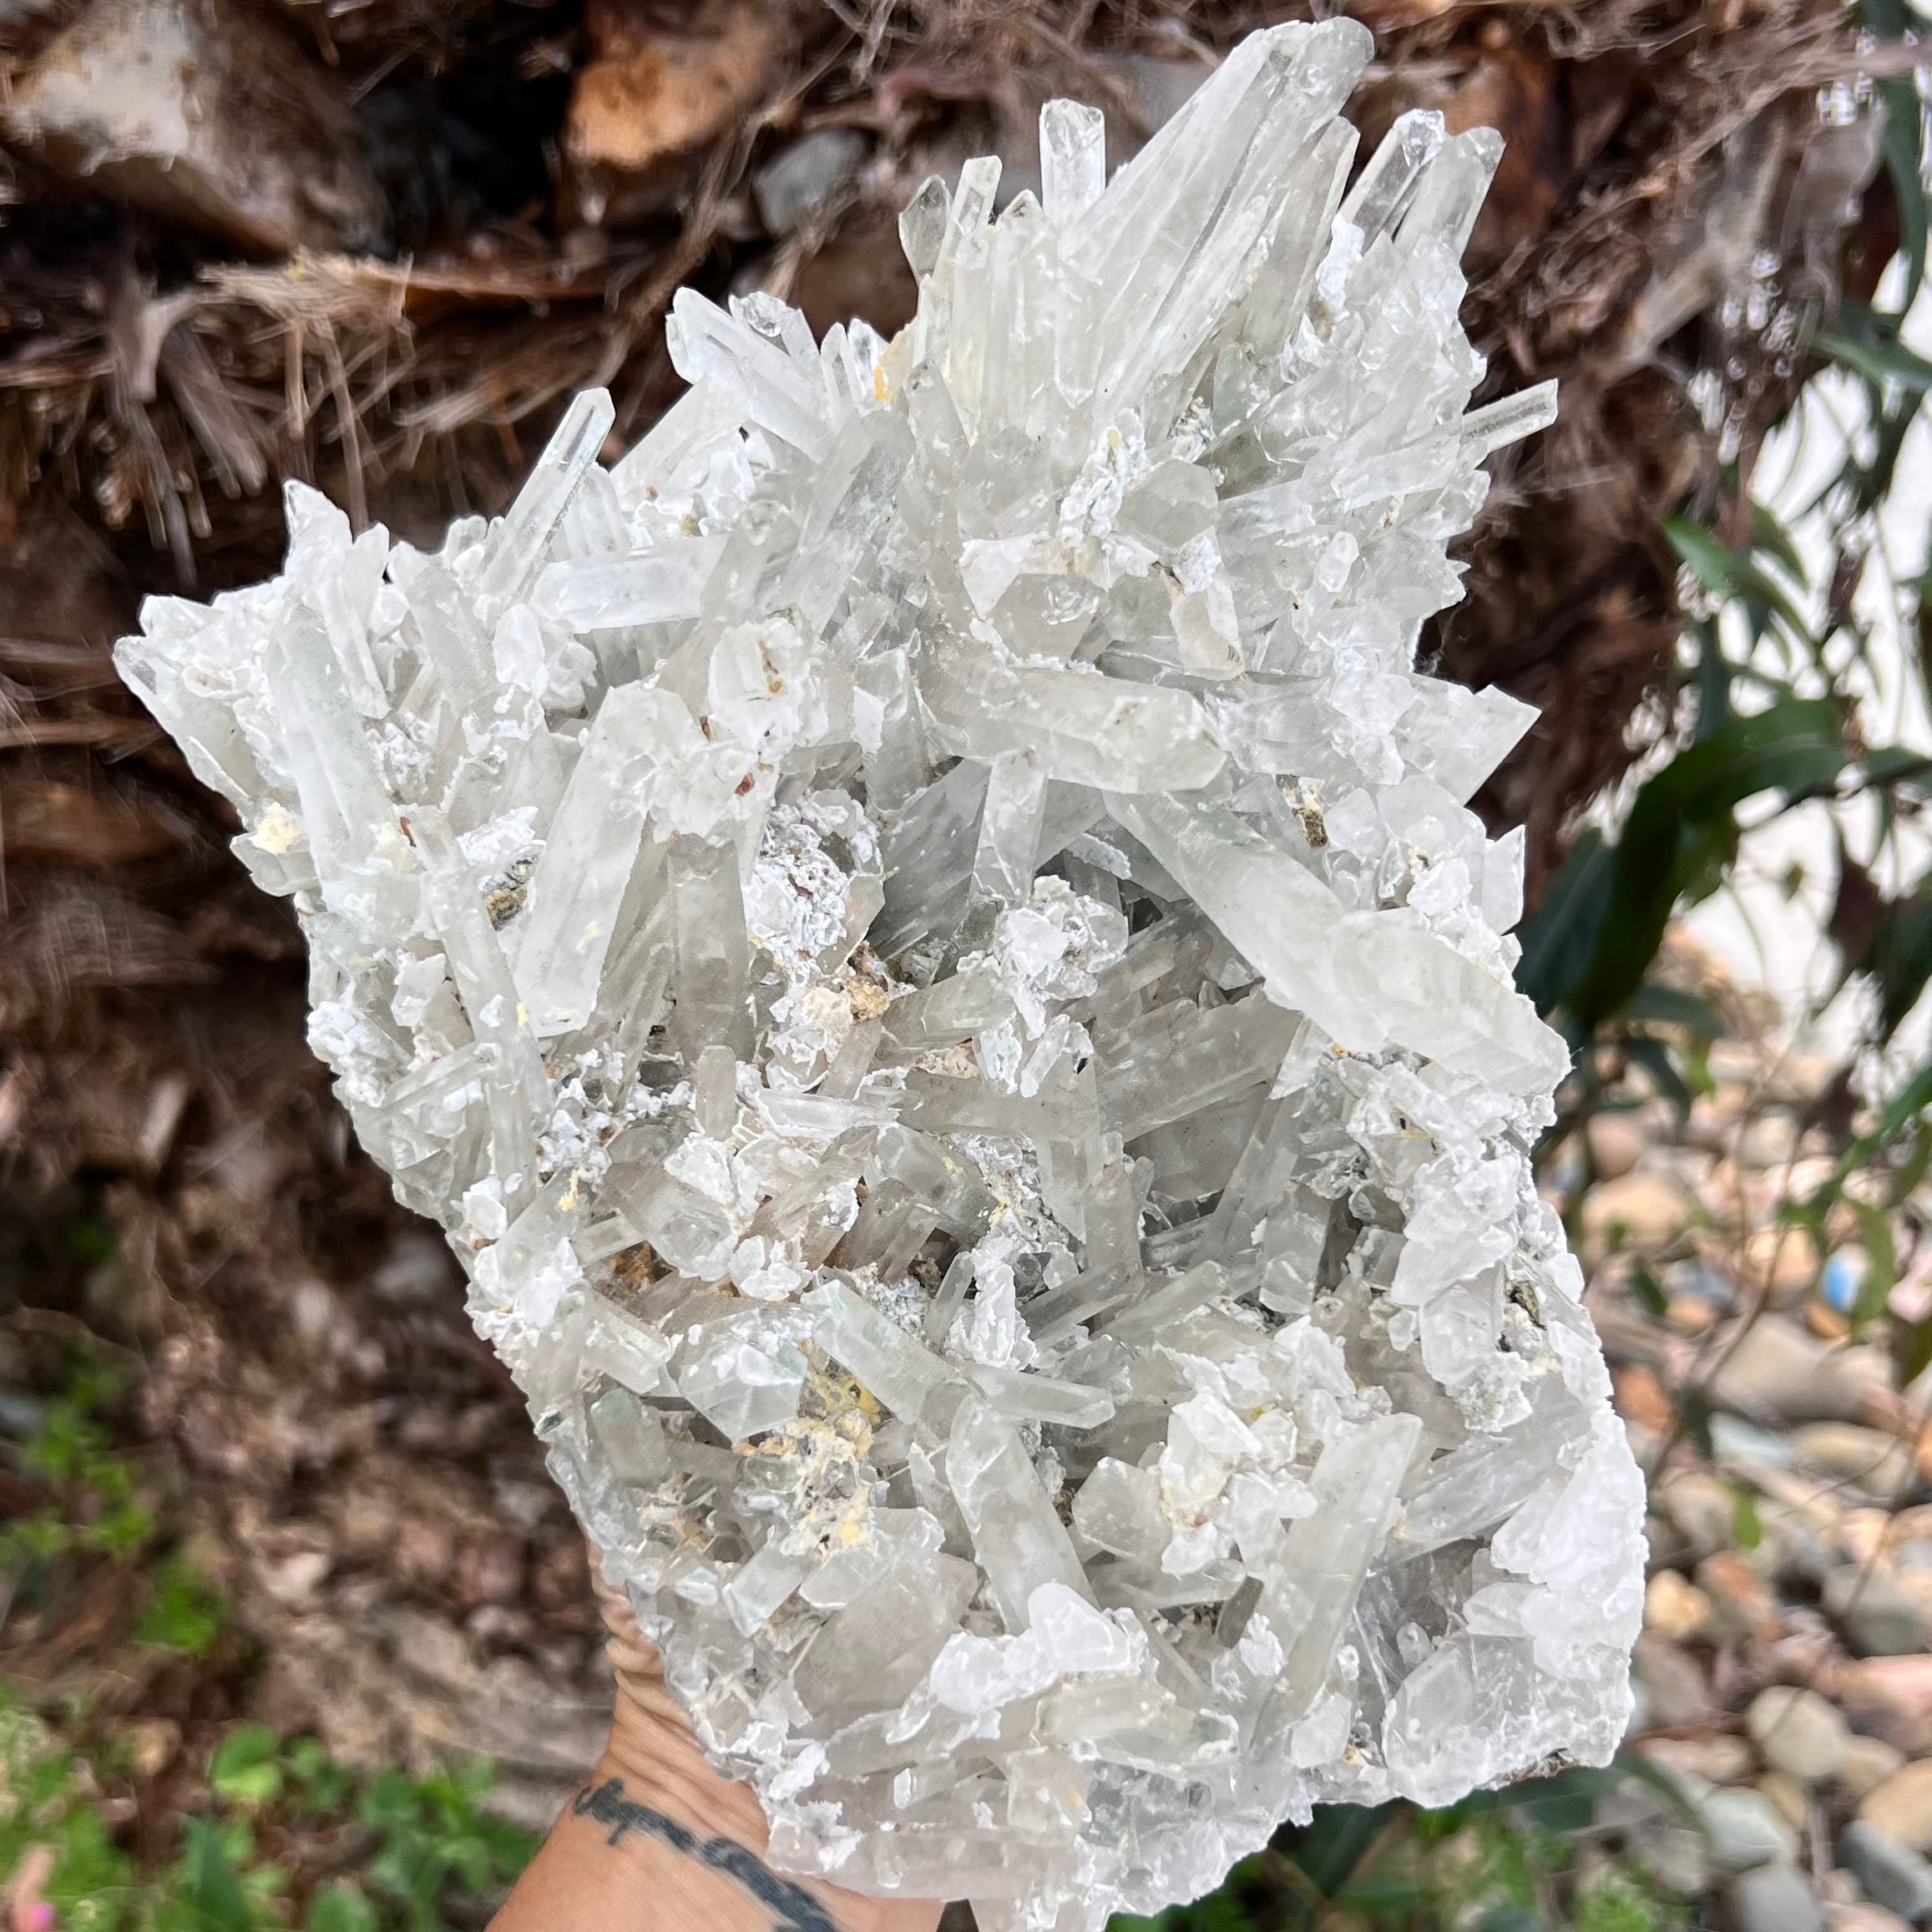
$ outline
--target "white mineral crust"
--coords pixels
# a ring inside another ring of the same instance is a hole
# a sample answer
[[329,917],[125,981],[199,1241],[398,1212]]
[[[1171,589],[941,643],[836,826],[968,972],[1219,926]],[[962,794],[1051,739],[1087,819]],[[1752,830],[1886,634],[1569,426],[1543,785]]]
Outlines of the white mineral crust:
[[1371,38],[1343,19],[1256,33],[1110,183],[1099,113],[1060,100],[1042,112],[1042,191],[994,210],[998,162],[925,185],[901,220],[920,311],[890,344],[858,321],[819,342],[773,297],[675,299],[669,347],[690,392],[609,470],[606,395],[579,396],[514,505],[422,554],[291,484],[286,574],[206,605],[154,599],[119,664],[247,829],[235,848],[266,890],[293,897],[311,947],[314,1044],[402,1200],[443,1224],[470,1277],[470,1310],[524,1387],[557,1474],[634,1601],[715,1764],[759,1790],[779,1865],[870,1893],[973,1898],[984,1927],[1070,1931],[1192,1895],[1318,1801],[1446,1800],[1561,1759],[1601,1763],[1621,1735],[1641,1599],[1641,1491],[1561,1231],[1529,1169],[1565,1055],[1512,984],[1523,848],[1488,837],[1465,801],[1530,721],[1525,706],[1418,672],[1419,625],[1459,594],[1445,549],[1482,503],[1486,453],[1551,418],[1550,387],[1469,410],[1483,367],[1459,326],[1459,264],[1500,143],[1405,114],[1348,190],[1356,134],[1339,117]]

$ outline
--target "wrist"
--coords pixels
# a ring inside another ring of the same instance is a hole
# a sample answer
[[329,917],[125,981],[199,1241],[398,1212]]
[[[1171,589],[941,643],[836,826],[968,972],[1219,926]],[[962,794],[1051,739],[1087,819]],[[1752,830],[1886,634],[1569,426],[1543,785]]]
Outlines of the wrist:
[[[727,1836],[762,1854],[768,1840],[768,1827],[761,1808],[750,1787],[721,1778],[711,1767],[681,1714],[655,1709],[652,1702],[620,1698],[609,1738],[594,1772],[590,1789],[619,1779],[628,1798],[650,1808],[701,1838]],[[660,1683],[658,1693],[669,1702]]]

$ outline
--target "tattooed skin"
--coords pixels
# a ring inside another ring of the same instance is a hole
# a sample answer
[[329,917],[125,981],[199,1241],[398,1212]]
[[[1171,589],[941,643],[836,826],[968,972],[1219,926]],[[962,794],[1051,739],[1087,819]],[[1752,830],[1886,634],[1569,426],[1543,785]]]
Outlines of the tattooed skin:
[[802,1887],[772,1873],[751,1850],[724,1836],[703,1838],[668,1817],[625,1796],[622,1779],[614,1778],[579,1793],[573,1803],[573,1813],[609,1828],[609,1843],[614,1847],[633,1831],[655,1838],[739,1884],[775,1914],[773,1932],[837,1932],[837,1928],[820,1904]]

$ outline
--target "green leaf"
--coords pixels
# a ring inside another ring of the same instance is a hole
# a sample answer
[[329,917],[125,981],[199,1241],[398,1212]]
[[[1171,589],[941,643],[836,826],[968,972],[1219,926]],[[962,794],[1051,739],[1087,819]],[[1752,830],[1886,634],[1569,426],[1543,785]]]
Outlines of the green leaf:
[[1894,1214],[1914,1195],[1932,1168],[1932,1136],[1920,1122],[1914,1129],[1911,1150],[1904,1161],[1891,1166],[1884,1206]]
[[1311,1823],[1302,1830],[1294,1843],[1281,1847],[1301,1868],[1320,1895],[1332,1899],[1352,1877],[1380,1830],[1396,1808],[1393,1803],[1370,1808],[1346,1805],[1317,1806]]
[[97,1265],[113,1258],[118,1248],[114,1230],[105,1221],[85,1217],[69,1223],[63,1231],[64,1246],[75,1258]]
[[284,1774],[279,1759],[280,1741],[275,1731],[264,1725],[245,1725],[229,1733],[218,1748],[210,1766],[209,1783],[217,1794],[240,1805],[256,1806],[270,1803],[281,1794]]
[[1854,1330],[1876,1320],[1885,1314],[1897,1277],[1895,1247],[1889,1216],[1882,1209],[1869,1202],[1854,1199],[1847,1202],[1857,1222],[1866,1257],[1866,1267],[1850,1317]]
[[1932,691],[1932,586],[1921,579],[1918,589],[1918,600],[1914,622],[1914,640],[1916,650],[1917,668],[1922,687]]
[[1932,364],[1897,341],[1876,338],[1862,340],[1848,335],[1827,333],[1815,338],[1814,347],[1844,368],[1879,387],[1895,382],[1908,392],[1922,394],[1932,387]]
[[1693,994],[1647,981],[1632,997],[1624,1011],[1628,1019],[1681,1027],[1695,1037],[1712,1041],[1726,1037],[1727,1029],[1722,1016],[1712,1001]]
[[1547,1830],[1569,1835],[1589,1828],[1597,1800],[1615,1789],[1626,1774],[1614,1765],[1605,1768],[1576,1768],[1506,1788],[1497,1794],[1499,1804],[1517,1813],[1525,1822]]
[[1348,1880],[1335,1896],[1335,1903],[1344,1909],[1362,1913],[1373,1919],[1406,1923],[1424,1900],[1424,1892],[1414,1879],[1398,1871],[1378,1868]]
[[1598,948],[1614,879],[1615,852],[1595,827],[1585,828],[1578,836],[1535,911],[1519,931],[1523,949],[1515,973],[1517,986],[1544,1014],[1566,1003],[1570,993],[1587,972]]
[[1641,1306],[1654,1317],[1661,1319],[1667,1313],[1668,1297],[1651,1270],[1640,1259],[1632,1260],[1628,1276],[1629,1284]]
[[1697,640],[1695,739],[1701,740],[1715,735],[1732,717],[1732,685],[1737,670],[1725,655],[1718,625],[1712,618],[1704,617],[1692,620],[1689,626]]
[[1932,877],[1921,878],[1907,896],[1882,903],[1859,958],[1847,963],[1852,971],[1869,976],[1879,994],[1878,1041],[1888,1042],[1917,1004],[1932,975]]
[[133,1633],[136,1643],[181,1651],[193,1656],[205,1656],[227,1620],[226,1603],[185,1558],[178,1555],[167,1559],[154,1573],[151,1594]]
[[1838,711],[1826,700],[1786,700],[1751,716],[1737,718],[1719,732],[1681,752],[1641,787],[1614,852],[1606,903],[1597,919],[1588,965],[1562,995],[1562,1003],[1581,1024],[1592,1028],[1632,999],[1656,958],[1672,909],[1731,849],[1736,837],[1735,808],[1747,799],[1770,789],[1800,796],[1829,786],[1846,763]]
[[80,1538],[85,1547],[129,1562],[143,1549],[154,1533],[155,1521],[152,1513],[139,1502],[129,1501],[108,1510],[84,1529]]
[[298,1809],[310,1815],[322,1815],[340,1810],[351,1795],[354,1782],[351,1773],[330,1758],[320,1741],[312,1737],[301,1737],[289,1742],[283,1752],[283,1763],[297,1793]]
[[1706,1461],[1715,1461],[1716,1454],[1712,1429],[1712,1406],[1708,1397],[1700,1387],[1691,1383],[1679,1391],[1676,1398],[1685,1430]]
[[1929,220],[1921,139],[1922,109],[1914,76],[1894,76],[1879,82],[1878,90],[1885,107],[1883,150],[1899,210],[1899,254],[1907,264],[1907,286],[1899,306],[1901,316],[1911,308],[1923,282],[1929,238]]
[[40,1565],[48,1564],[71,1548],[74,1540],[73,1530],[56,1510],[48,1507],[0,1529],[0,1546],[13,1560]]
[[1726,601],[1739,598],[1776,617],[1793,642],[1809,647],[1813,641],[1810,626],[1792,603],[1789,595],[1749,554],[1726,547],[1712,532],[1682,516],[1667,518],[1662,526],[1666,539],[1710,595]]
[[306,1932],[377,1932],[378,1920],[373,1906],[361,1892],[345,1884],[331,1884],[320,1889],[312,1899],[306,1921]]
[[1795,584],[1803,587],[1808,583],[1808,571],[1792,536],[1773,512],[1763,503],[1752,503],[1752,548],[1770,554],[1787,572]]
[[1659,1039],[1636,1035],[1621,1043],[1626,1059],[1646,1070],[1661,1097],[1669,1101],[1681,1125],[1689,1118],[1693,1100],[1692,1090],[1669,1044]]
[[1905,1388],[1932,1363],[1932,1313],[1928,1314],[1904,1328],[1902,1346],[1894,1349],[1894,1376],[1897,1387]]
[[1932,1064],[1922,1066],[1886,1106],[1873,1130],[1853,1142],[1841,1156],[1833,1176],[1805,1206],[1821,1216],[1823,1206],[1837,1196],[1846,1179],[1890,1144],[1908,1124],[1917,1122],[1932,1104]]
[[1508,1904],[1492,1908],[1476,1920],[1471,1932],[1548,1932],[1547,1922],[1532,1909],[1513,1904]]
[[1747,1486],[1741,1483],[1732,1483],[1731,1486],[1732,1499],[1732,1539],[1737,1548],[1747,1551],[1758,1550],[1763,1541],[1763,1529],[1755,1495]]
[[185,1915],[185,1924],[198,1932],[256,1932],[257,1920],[220,1828],[210,1818],[191,1816],[183,1821],[185,1850],[176,1869],[178,1899]]
[[1866,752],[1861,761],[1861,775],[1868,786],[1882,786],[1919,779],[1932,773],[1932,757],[1903,746],[1883,746]]

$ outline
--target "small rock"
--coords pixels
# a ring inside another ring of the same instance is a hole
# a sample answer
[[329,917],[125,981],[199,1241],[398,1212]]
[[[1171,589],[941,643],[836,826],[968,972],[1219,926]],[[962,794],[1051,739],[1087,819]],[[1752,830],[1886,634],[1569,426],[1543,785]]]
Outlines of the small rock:
[[1710,1427],[1713,1448],[1719,1463],[1776,1469],[1788,1468],[1793,1461],[1788,1436],[1727,1414],[1719,1413],[1711,1418]]
[[170,220],[185,222],[255,253],[281,255],[301,247],[323,250],[367,247],[379,237],[385,217],[379,189],[362,161],[341,83],[265,14],[219,0],[106,0],[85,9],[12,84],[0,119],[8,134],[54,173]]
[[1843,1764],[1851,1734],[1843,1717],[1828,1700],[1810,1689],[1773,1686],[1759,1694],[1746,1713],[1746,1728],[1768,1766],[1807,1784],[1833,1778]]
[[1742,1783],[1750,1777],[1756,1765],[1751,1747],[1743,1738],[1727,1732],[1713,1732],[1707,1735],[1684,1738],[1657,1738],[1646,1741],[1641,1747],[1645,1757],[1665,1769],[1705,1779],[1714,1785]]
[[1908,1763],[1865,1795],[1858,1806],[1859,1818],[1916,1854],[1932,1850],[1932,1759]]
[[279,1602],[290,1608],[308,1607],[331,1567],[331,1559],[325,1551],[301,1550],[260,1566],[258,1578],[265,1590]]
[[1827,1575],[1822,1587],[1823,1605],[1850,1650],[1861,1657],[1901,1657],[1915,1656],[1932,1646],[1932,1621],[1915,1596],[1904,1591],[1886,1572],[1874,1568],[1847,1565]]
[[1845,1422],[1825,1421],[1807,1424],[1793,1431],[1790,1447],[1795,1461],[1807,1470],[1836,1480],[1855,1483],[1867,1494],[1884,1501],[1896,1501],[1909,1490],[1918,1478],[1909,1445],[1888,1432]]
[[1586,1134],[1591,1157],[1600,1185],[1629,1174],[1654,1138],[1635,1115],[1627,1112],[1599,1112],[1589,1121]]
[[1673,1431],[1677,1416],[1674,1402],[1654,1369],[1645,1363],[1620,1363],[1612,1372],[1613,1400],[1617,1413],[1626,1422],[1649,1433],[1660,1443]]
[[1691,1899],[1701,1896],[1709,1888],[1711,1874],[1707,1841],[1701,1832],[1678,1823],[1660,1823],[1642,1838],[1644,1868],[1652,1882],[1663,1891],[1678,1899]]
[[1781,1633],[1783,1621],[1778,1601],[1768,1580],[1744,1558],[1733,1551],[1722,1551],[1707,1558],[1697,1566],[1696,1580],[1712,1601],[1720,1629],[1735,1637],[1773,1641]]
[[1889,1569],[1888,1574],[1895,1588],[1919,1607],[1922,1612],[1932,1620],[1932,1573],[1915,1561],[1909,1565],[1901,1564]]
[[1724,1888],[1723,1897],[1728,1919],[1737,1932],[1825,1932],[1825,1910],[1807,1880],[1789,1864],[1767,1864],[1735,1878]]
[[1675,1570],[1666,1570],[1651,1577],[1646,1587],[1643,1626],[1672,1642],[1683,1643],[1709,1636],[1714,1623],[1713,1607],[1707,1595]]
[[1894,1745],[1908,1758],[1932,1752],[1932,1655],[1874,1656],[1838,1666],[1823,1687],[1857,1730]]
[[155,1778],[173,1761],[181,1744],[180,1725],[165,1717],[154,1717],[131,1721],[115,1728],[111,1734],[114,1743],[124,1756],[129,1773],[135,1779],[144,1782]]
[[1799,1848],[1798,1833],[1764,1794],[1751,1788],[1724,1788],[1709,1791],[1692,1801],[1707,1831],[1712,1865],[1718,1873],[1736,1875],[1774,1862],[1794,1862]]
[[1838,1786],[1854,1798],[1863,1798],[1906,1763],[1904,1752],[1881,1739],[1854,1734],[1848,1738],[1843,1755],[1834,1778]]
[[1810,1242],[1798,1232],[1783,1227],[1762,1226],[1750,1232],[1742,1249],[1745,1278],[1752,1286],[1768,1288],[1777,1305],[1780,1306],[1809,1292],[1816,1272],[1816,1259]]
[[1673,1473],[1652,1490],[1652,1504],[1683,1539],[1692,1562],[1731,1549],[1737,1517],[1736,1494],[1730,1484],[1704,1470],[1687,1469]]
[[1798,1123],[1788,1115],[1764,1114],[1747,1122],[1738,1136],[1734,1156],[1741,1167],[1759,1170],[1783,1166],[1791,1157],[1798,1142]]
[[[1631,1778],[1604,1793],[1596,1804],[1594,1821],[1598,1830],[1641,1848],[1646,1870],[1653,1882],[1667,1894],[1685,1899],[1698,1898],[1709,1889],[1710,1864],[1705,1833],[1687,1821],[1682,1808],[1666,1801],[1656,1787]],[[1672,1780],[1682,1792],[1699,1788],[1691,1778]],[[1646,1746],[1646,1755],[1661,1763],[1651,1747]]]
[[768,233],[783,237],[797,232],[809,219],[839,196],[857,173],[868,150],[865,137],[853,128],[831,127],[805,134],[758,172],[753,181],[753,200]]
[[1686,1650],[1647,1631],[1638,1638],[1633,1655],[1633,1672],[1641,1682],[1646,1697],[1649,1723],[1659,1728],[1677,1729],[1707,1722],[1715,1712],[1705,1674],[1698,1661]]
[[1915,1925],[1932,1916],[1932,1864],[1863,1819],[1854,1822],[1841,1835],[1839,1854],[1872,1901]]
[[1597,1257],[1623,1247],[1646,1252],[1664,1247],[1689,1223],[1692,1205],[1682,1189],[1667,1176],[1647,1172],[1631,1172],[1591,1190],[1584,1199],[1584,1247]]
[[1810,1803],[1806,1785],[1801,1780],[1783,1771],[1771,1768],[1762,1773],[1754,1782],[1755,1788],[1769,1800],[1794,1830],[1803,1831],[1807,1821]]
[[[1860,1899],[1849,1899],[1828,1907],[1828,1932],[1907,1932],[1908,1922],[1884,1906]],[[1831,1874],[1832,1879],[1847,1879],[1853,1887],[1858,1884],[1854,1875],[1841,1869]]]
[[781,10],[748,3],[748,0],[703,0],[668,26],[638,0],[598,0],[586,9],[585,25],[594,56],[577,73],[562,139],[574,214],[593,225],[620,225],[672,206],[686,179],[689,156],[741,124],[763,99],[776,71],[787,33]]
[[1710,1394],[1718,1405],[1755,1419],[1789,1423],[1859,1420],[1865,1413],[1868,1397],[1888,1398],[1890,1392],[1890,1368],[1883,1352],[1874,1348],[1834,1348],[1806,1333],[1801,1327],[1781,1316],[1768,1313],[1752,1323],[1711,1384]]

